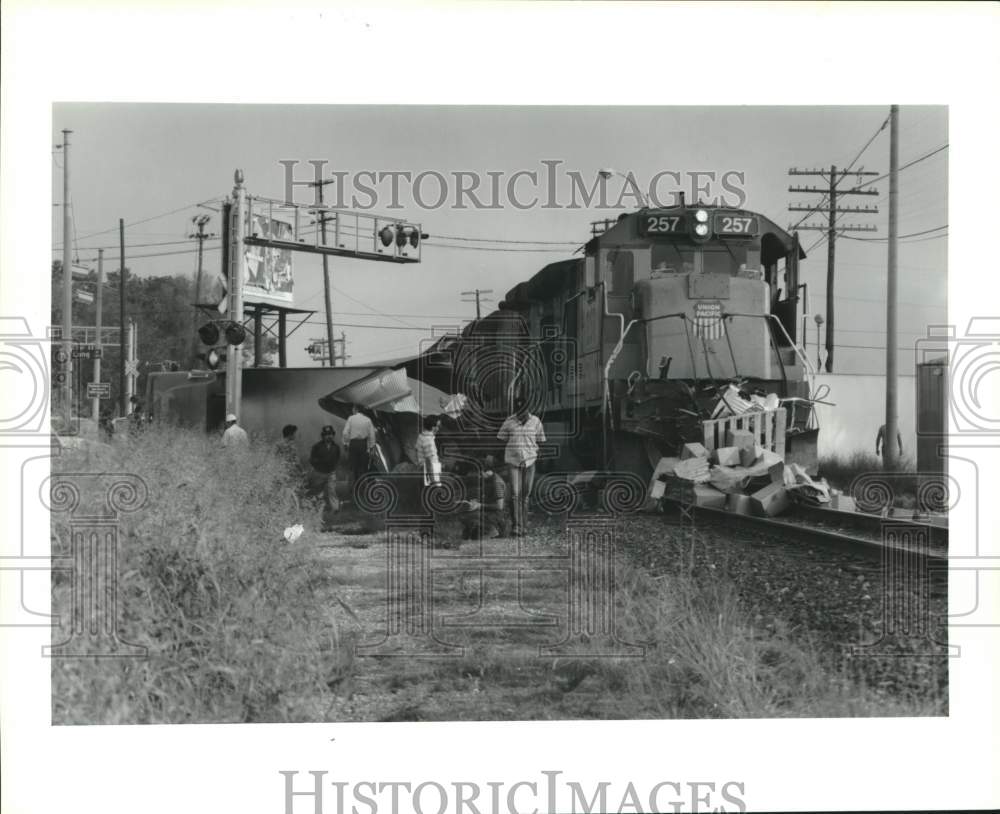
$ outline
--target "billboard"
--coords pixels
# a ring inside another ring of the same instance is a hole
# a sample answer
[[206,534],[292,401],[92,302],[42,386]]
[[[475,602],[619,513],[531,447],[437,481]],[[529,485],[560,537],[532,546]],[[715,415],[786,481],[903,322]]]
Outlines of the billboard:
[[[292,249],[247,245],[245,249],[246,265],[243,296],[245,303],[261,302],[289,306],[293,305]],[[263,239],[294,242],[293,226],[289,223],[262,215],[252,214],[249,233]]]

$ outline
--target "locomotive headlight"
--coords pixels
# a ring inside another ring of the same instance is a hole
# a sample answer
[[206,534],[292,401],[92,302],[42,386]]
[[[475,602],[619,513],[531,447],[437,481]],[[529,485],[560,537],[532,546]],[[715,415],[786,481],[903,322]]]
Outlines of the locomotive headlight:
[[[707,223],[708,219],[708,215],[707,211],[703,209],[700,209],[695,212],[695,218],[698,223],[702,224]],[[699,232],[699,234],[704,234],[704,232]]]
[[704,237],[708,235],[708,227],[706,223],[697,223],[694,230],[696,235],[700,237]]

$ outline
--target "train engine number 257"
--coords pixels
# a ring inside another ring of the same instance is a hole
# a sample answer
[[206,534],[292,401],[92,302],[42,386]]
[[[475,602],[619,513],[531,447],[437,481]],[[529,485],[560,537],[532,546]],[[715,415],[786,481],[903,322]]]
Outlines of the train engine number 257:
[[[703,239],[708,235],[707,229],[701,225],[695,230],[695,220],[708,221],[706,214],[701,209],[702,218],[698,219],[683,215],[659,214],[647,214],[642,216],[639,229],[641,236],[664,236],[681,235],[693,232]],[[755,216],[738,213],[716,213],[712,222],[713,233],[718,236],[739,236],[750,237],[757,236],[759,232],[759,223]]]
[[729,214],[716,214],[714,220],[714,231],[716,235],[735,235],[756,236],[759,232],[757,217]]
[[668,234],[681,233],[686,231],[686,227],[685,218],[680,215],[648,215],[644,217],[644,234]]

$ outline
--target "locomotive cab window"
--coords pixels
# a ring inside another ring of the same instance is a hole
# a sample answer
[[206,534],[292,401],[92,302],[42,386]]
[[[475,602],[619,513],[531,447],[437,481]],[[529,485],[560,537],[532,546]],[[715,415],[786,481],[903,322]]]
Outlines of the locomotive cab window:
[[726,244],[720,247],[712,247],[703,251],[703,273],[710,274],[721,274],[733,276],[739,272],[741,267],[750,267],[748,255],[748,249],[746,245],[732,245]]
[[652,270],[661,273],[695,273],[695,258],[696,252],[694,248],[689,246],[681,246],[671,241],[669,242],[654,242],[651,247],[651,262]]

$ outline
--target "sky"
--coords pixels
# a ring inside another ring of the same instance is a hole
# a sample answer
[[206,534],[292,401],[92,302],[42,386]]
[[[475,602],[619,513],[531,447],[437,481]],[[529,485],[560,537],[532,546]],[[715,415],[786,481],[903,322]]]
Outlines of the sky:
[[[607,182],[609,205],[622,196],[622,208],[515,208],[506,197],[506,182],[519,170],[539,173],[538,193],[545,204],[547,162],[558,161],[556,199],[567,204],[570,198],[568,171],[577,171],[589,186],[602,167],[633,175],[644,189],[658,172],[679,172],[690,203],[690,172],[742,173],[729,179],[746,193],[745,207],[763,213],[782,226],[799,221],[805,213],[788,211],[789,204],[819,205],[823,196],[788,192],[789,185],[824,186],[823,178],[788,176],[788,169],[843,167],[888,172],[889,157],[888,106],[529,107],[55,103],[52,112],[53,145],[61,143],[61,129],[72,129],[70,152],[75,256],[90,266],[99,246],[107,247],[105,263],[117,264],[117,219],[125,218],[127,266],[138,275],[195,273],[192,216],[210,214],[207,231],[219,233],[219,215],[196,204],[214,205],[232,191],[234,169],[243,169],[249,194],[285,199],[285,160],[297,160],[295,180],[312,178],[311,159],[324,161],[325,176],[346,171],[348,185],[358,172],[439,172],[449,180],[449,197],[443,206],[431,208],[440,188],[431,176],[420,186],[421,207],[404,180],[394,210],[389,180],[377,185],[378,201],[369,211],[420,223],[427,234],[420,264],[399,265],[344,258],[331,259],[335,331],[345,331],[350,365],[414,353],[431,328],[455,325],[475,315],[461,291],[492,288],[488,309],[508,290],[547,263],[567,257],[590,236],[590,222],[636,207],[618,175]],[[899,166],[943,148],[900,172],[899,219],[899,246],[899,344],[904,351],[932,325],[946,320],[947,246],[947,226],[948,110],[945,106],[901,107]],[[880,213],[842,215],[840,223],[876,226],[878,230],[836,240],[836,372],[884,373],[888,178],[871,185],[880,195],[840,198],[844,205],[877,206]],[[322,263],[316,255],[295,255],[295,307],[318,311],[289,341],[289,365],[316,365],[304,351],[310,339],[324,336]],[[810,312],[825,308],[827,245],[822,231],[802,231],[802,281],[808,283]],[[456,208],[454,172],[476,173],[484,179],[478,197],[489,205],[488,172],[502,172],[501,209]],[[52,203],[62,202],[61,154],[52,150]],[[53,258],[61,258],[62,226],[59,206],[52,207]],[[206,269],[220,266],[219,240],[206,241]],[[513,193],[524,204],[533,197],[532,182],[522,178]],[[657,188],[665,201],[678,186],[668,174]],[[312,194],[299,187],[294,199],[308,205]],[[810,321],[808,344],[815,359],[815,325]],[[803,223],[825,225],[825,216],[816,212]],[[901,370],[910,373],[913,357],[901,357]],[[355,191],[360,207],[371,206],[370,198]],[[343,200],[350,209],[351,186]]]

